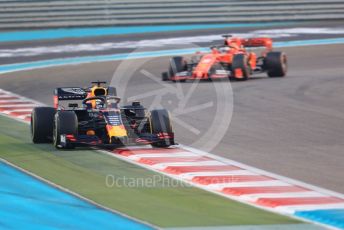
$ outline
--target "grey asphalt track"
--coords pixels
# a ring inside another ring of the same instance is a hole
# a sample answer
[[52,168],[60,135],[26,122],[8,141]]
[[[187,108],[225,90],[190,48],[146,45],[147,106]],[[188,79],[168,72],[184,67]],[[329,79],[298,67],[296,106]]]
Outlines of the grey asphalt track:
[[[170,87],[180,90],[186,94],[193,90],[185,109],[206,103],[213,103],[211,107],[181,115],[177,118],[200,131],[199,135],[190,132],[178,122],[174,125],[178,142],[191,146],[202,134],[207,133],[215,115],[214,108],[223,106],[230,102],[217,98],[218,88],[223,84],[232,84],[234,98],[234,113],[228,130],[217,146],[211,152],[219,155],[266,170],[339,192],[344,193],[344,102],[344,58],[343,54],[344,45],[326,45],[289,48],[285,48],[289,58],[289,72],[286,78],[267,78],[264,73],[246,82],[208,82],[179,84],[169,83],[161,86],[160,73],[166,69],[168,64],[168,57],[145,59],[125,63],[118,61],[49,68],[45,69],[18,72],[5,74],[0,76],[0,88],[14,92],[37,100],[45,103],[52,104],[52,92],[55,87],[62,86],[87,86],[91,80],[105,80],[110,81],[119,65],[128,65],[126,69],[135,70],[133,75],[116,72],[115,78],[122,76],[130,81],[125,90],[124,98]],[[176,94],[168,93],[162,97],[164,107],[173,110],[179,106],[182,100]],[[154,97],[142,99],[145,105],[150,105]],[[223,113],[219,117],[230,118],[229,114]],[[151,73],[154,79],[149,78],[145,71]],[[123,90],[125,85],[121,84],[116,86]],[[215,131],[212,135],[218,135]]]

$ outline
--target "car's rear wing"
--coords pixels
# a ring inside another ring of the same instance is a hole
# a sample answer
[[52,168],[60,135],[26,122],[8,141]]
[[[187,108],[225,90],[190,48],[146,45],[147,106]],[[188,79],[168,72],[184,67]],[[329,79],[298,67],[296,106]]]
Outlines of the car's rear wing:
[[273,42],[271,38],[251,38],[247,39],[242,39],[241,41],[243,46],[248,48],[251,47],[264,47],[268,50],[272,50],[272,48]]
[[87,97],[87,93],[83,88],[77,87],[64,87],[62,88],[56,88],[54,91],[54,106],[56,109],[59,108],[66,110],[70,110],[81,109],[83,108],[82,101]]

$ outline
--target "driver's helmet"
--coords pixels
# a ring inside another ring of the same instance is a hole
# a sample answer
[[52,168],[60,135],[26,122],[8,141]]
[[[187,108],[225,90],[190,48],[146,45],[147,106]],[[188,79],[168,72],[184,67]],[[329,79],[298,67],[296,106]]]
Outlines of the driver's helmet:
[[92,86],[94,87],[90,88],[90,92],[89,97],[102,96],[106,96],[107,94],[107,89],[103,87],[97,86]]
[[[94,87],[90,88],[90,91],[87,97],[90,98],[90,97],[101,96],[105,96],[107,95],[107,91],[106,88],[98,86],[92,86]],[[103,107],[103,103],[98,100],[93,100],[88,103],[91,104],[91,108],[98,109]]]
[[227,45],[232,47],[236,49],[239,49],[241,47],[242,43],[240,38],[238,38],[234,37],[236,38],[231,38],[231,39],[227,41]]

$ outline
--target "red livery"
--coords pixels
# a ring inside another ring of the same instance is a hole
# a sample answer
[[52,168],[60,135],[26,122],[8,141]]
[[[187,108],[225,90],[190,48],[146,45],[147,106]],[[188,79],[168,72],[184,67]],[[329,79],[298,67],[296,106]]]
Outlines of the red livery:
[[[271,38],[253,38],[245,39],[224,35],[224,44],[220,46],[211,46],[211,52],[205,53],[198,52],[188,60],[183,57],[178,56],[170,58],[170,64],[168,72],[164,72],[161,79],[165,81],[170,80],[174,82],[183,82],[187,80],[202,79],[231,78],[243,81],[248,79],[252,74],[266,72],[269,77],[282,77],[286,75],[287,69],[287,58],[285,53],[273,51],[273,42]],[[264,48],[259,56],[250,49],[254,48],[260,48],[258,47]]]

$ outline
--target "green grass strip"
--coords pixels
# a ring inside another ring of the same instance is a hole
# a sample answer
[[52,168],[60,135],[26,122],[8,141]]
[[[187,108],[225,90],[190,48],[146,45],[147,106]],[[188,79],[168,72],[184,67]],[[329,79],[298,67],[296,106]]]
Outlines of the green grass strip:
[[[150,180],[163,177],[161,175],[98,152],[89,150],[57,151],[49,144],[34,145],[30,142],[29,126],[0,115],[0,157],[20,167],[79,194],[100,204],[134,217],[148,222],[160,227],[216,226],[233,225],[258,225],[299,223],[299,221],[283,216],[268,212],[239,203],[193,187],[188,187],[184,184],[174,187],[170,186],[165,182],[156,182],[155,186],[133,186],[133,179],[137,181]],[[105,182],[107,174],[122,179],[117,186],[108,187]],[[124,184],[124,176],[128,180]],[[177,183],[170,179],[170,183]]]

